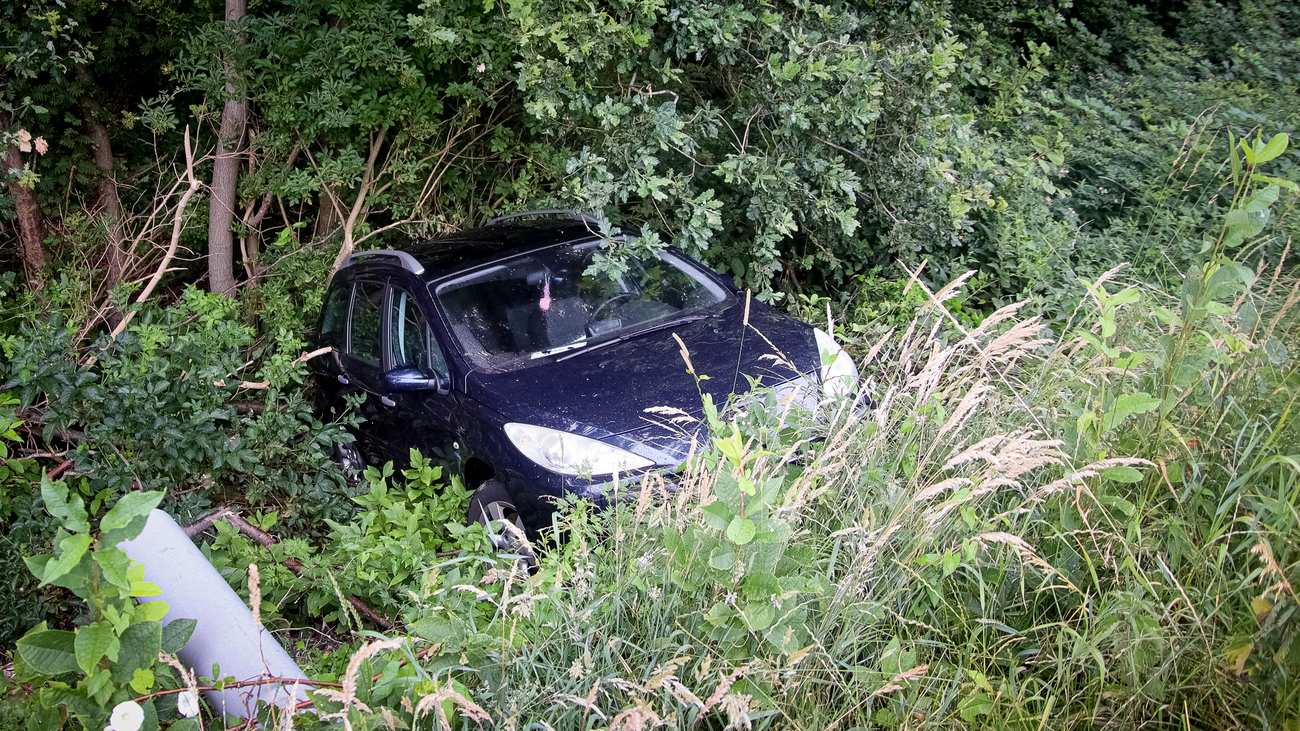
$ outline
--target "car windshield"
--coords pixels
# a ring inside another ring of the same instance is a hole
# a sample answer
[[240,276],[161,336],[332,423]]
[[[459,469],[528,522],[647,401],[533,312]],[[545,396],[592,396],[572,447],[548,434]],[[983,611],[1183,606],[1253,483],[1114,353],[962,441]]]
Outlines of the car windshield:
[[589,271],[599,248],[599,241],[554,247],[515,257],[439,286],[436,292],[462,351],[476,367],[497,370],[510,370],[525,366],[539,358],[576,349],[716,305],[729,297],[726,290],[684,259],[666,251],[648,260],[632,260],[618,277]]

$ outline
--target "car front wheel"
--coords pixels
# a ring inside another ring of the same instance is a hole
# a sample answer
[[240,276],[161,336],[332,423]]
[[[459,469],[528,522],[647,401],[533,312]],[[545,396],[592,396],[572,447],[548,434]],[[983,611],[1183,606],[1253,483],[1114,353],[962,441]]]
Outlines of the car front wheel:
[[340,470],[348,487],[353,488],[359,487],[363,481],[365,466],[364,460],[355,441],[345,443],[336,443],[333,448],[331,457]]
[[498,480],[488,480],[471,495],[467,512],[469,521],[479,523],[485,527],[490,541],[497,551],[519,555],[531,564],[534,560],[531,549],[524,536],[524,527],[510,495]]

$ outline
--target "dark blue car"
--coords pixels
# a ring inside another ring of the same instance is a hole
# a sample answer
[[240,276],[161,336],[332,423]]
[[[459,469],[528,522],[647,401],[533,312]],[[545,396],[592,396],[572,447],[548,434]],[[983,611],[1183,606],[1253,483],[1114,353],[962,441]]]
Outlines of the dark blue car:
[[[341,408],[345,394],[360,393],[363,423],[354,445],[341,446],[338,456],[347,471],[389,460],[403,463],[412,447],[457,469],[473,492],[469,518],[485,523],[499,541],[505,519],[533,535],[549,524],[555,498],[572,492],[599,502],[612,476],[676,467],[705,436],[700,417],[702,389],[718,404],[759,384],[820,395],[851,392],[858,380],[855,365],[829,335],[736,292],[730,281],[672,248],[647,261],[631,261],[618,277],[588,272],[603,242],[591,220],[579,215],[547,211],[497,218],[484,227],[395,249],[355,253],[332,279],[320,320],[319,345],[333,346],[332,354],[313,360],[326,408]],[[698,377],[689,373],[682,357],[683,345]]]

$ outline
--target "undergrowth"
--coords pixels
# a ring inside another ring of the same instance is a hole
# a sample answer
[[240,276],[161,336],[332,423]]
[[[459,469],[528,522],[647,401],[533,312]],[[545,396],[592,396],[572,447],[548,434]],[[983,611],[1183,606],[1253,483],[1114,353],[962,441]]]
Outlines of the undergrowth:
[[[264,572],[268,623],[331,612],[337,629],[364,625],[344,609],[343,593],[356,594],[398,618],[403,628],[304,651],[318,715],[267,719],[267,726],[376,728],[461,728],[482,725],[521,729],[980,727],[1009,728],[1295,728],[1299,724],[1300,430],[1296,423],[1300,283],[1287,261],[1240,264],[1272,205],[1291,185],[1259,174],[1269,142],[1244,142],[1231,208],[1174,295],[1132,280],[1121,266],[1079,286],[1085,301],[1059,335],[1016,302],[971,322],[949,309],[965,278],[932,292],[916,277],[909,282],[924,298],[907,324],[858,342],[865,384],[852,403],[826,404],[814,415],[774,396],[758,407],[704,403],[711,442],[679,472],[611,486],[622,498],[601,514],[582,501],[568,504],[536,571],[487,551],[482,532],[454,525],[465,492],[419,457],[399,476],[373,468],[355,520],[337,524],[305,581]],[[306,542],[258,547],[222,529],[209,550],[240,586],[245,565],[314,553]],[[16,669],[24,683],[39,680],[20,646]],[[272,530],[275,518],[264,513],[253,520]],[[113,700],[152,697],[129,689]]]

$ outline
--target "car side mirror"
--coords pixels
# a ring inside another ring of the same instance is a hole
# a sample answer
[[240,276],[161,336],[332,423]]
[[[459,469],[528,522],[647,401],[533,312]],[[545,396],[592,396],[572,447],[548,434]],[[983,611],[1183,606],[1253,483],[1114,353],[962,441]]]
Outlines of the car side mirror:
[[400,367],[389,371],[384,376],[384,388],[386,392],[404,392],[435,391],[441,394],[449,393],[449,385],[446,379],[439,375],[429,375],[414,367]]

